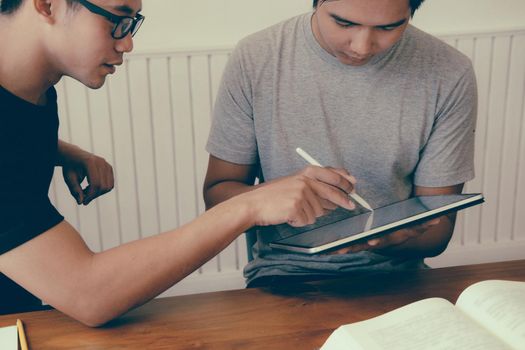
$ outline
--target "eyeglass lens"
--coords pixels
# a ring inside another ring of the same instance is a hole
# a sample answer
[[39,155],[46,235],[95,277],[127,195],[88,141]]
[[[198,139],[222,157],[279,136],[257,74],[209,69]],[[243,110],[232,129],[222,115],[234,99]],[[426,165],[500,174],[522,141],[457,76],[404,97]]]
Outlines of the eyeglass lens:
[[133,36],[134,36],[136,32],[137,32],[143,21],[143,17],[136,20],[132,18],[123,18],[117,25],[114,30],[113,35],[116,39],[120,39],[126,37],[131,30],[132,37]]

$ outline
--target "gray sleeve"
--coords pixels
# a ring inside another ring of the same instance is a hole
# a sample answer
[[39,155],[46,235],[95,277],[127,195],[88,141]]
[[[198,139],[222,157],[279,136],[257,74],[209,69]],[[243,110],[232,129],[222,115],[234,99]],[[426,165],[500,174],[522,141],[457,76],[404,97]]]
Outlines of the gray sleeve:
[[477,88],[475,75],[471,64],[466,72],[461,76],[438,110],[430,136],[420,155],[420,159],[414,175],[414,185],[428,187],[444,187],[464,183],[474,178],[474,147],[477,110]]
[[241,49],[237,47],[232,54],[225,68],[213,110],[213,119],[206,149],[210,154],[220,159],[233,163],[247,165],[257,163],[257,144],[255,135],[253,115],[251,85],[243,66]]

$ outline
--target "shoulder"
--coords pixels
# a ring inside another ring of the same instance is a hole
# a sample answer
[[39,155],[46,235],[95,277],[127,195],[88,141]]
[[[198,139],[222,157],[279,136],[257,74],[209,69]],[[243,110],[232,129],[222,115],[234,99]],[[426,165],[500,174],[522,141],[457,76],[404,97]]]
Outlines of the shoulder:
[[240,40],[233,52],[233,57],[248,62],[262,62],[276,57],[284,49],[288,50],[297,44],[303,34],[303,24],[311,16],[310,12],[291,18],[254,33]]
[[461,75],[472,69],[472,64],[470,58],[445,42],[441,39],[425,32],[411,25],[407,29],[405,35],[405,44],[408,52],[418,60],[424,64],[432,67],[434,71],[438,72],[442,75],[451,76],[456,76]]
[[288,19],[273,25],[262,30],[249,35],[239,41],[238,47],[246,49],[256,49],[263,45],[270,45],[275,44],[283,40],[289,40],[297,33],[302,30],[302,25],[311,15],[311,13],[306,13]]

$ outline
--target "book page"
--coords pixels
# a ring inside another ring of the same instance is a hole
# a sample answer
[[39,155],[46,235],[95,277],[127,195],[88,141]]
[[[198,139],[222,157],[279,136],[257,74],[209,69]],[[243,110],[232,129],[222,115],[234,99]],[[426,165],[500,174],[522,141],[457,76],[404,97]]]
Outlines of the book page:
[[458,299],[456,306],[475,321],[491,331],[515,349],[525,349],[525,282],[506,281],[498,280],[489,280],[474,284],[463,291]]
[[4,327],[0,328],[0,349],[5,350],[17,350],[18,348],[18,338],[17,327],[15,326],[10,326],[8,327]]
[[413,303],[369,320],[342,326],[337,336],[337,341],[328,340],[321,350],[338,350],[349,349],[350,344],[358,343],[362,349],[379,350],[450,350],[454,349],[463,350],[497,350],[510,349],[507,345],[481,327],[455,308],[453,304],[442,298],[430,298]]

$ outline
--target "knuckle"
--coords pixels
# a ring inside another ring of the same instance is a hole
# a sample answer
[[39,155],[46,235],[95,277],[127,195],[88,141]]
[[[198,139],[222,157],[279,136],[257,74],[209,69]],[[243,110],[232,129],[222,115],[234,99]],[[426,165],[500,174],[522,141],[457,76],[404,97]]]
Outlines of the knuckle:
[[336,170],[344,175],[350,175],[350,174],[346,169],[342,168],[339,168]]
[[309,192],[310,188],[310,187],[307,182],[301,182],[298,188],[301,198],[302,198]]
[[314,177],[314,176],[319,169],[319,167],[312,165],[307,165],[309,166],[305,167],[302,173],[307,176],[310,177]]
[[353,189],[353,187],[351,183],[345,178],[341,176],[340,175],[339,180],[338,187],[345,191],[345,192],[350,193]]
[[295,179],[294,183],[295,183],[299,186],[304,185],[306,184],[307,178],[304,174],[299,174],[295,176],[294,181]]
[[302,208],[302,201],[298,198],[293,198],[292,201],[291,205],[290,205],[292,209],[296,212],[300,211]]

